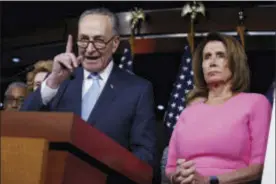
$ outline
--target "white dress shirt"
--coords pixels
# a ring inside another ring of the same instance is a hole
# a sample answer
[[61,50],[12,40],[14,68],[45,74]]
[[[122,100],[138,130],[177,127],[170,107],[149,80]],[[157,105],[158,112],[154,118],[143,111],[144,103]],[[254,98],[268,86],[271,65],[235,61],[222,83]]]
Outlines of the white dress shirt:
[[[46,83],[47,79],[41,83],[41,96],[43,104],[46,105],[52,100],[57,93],[57,92],[59,88],[53,89],[48,86],[47,85]],[[114,63],[115,62],[111,61],[110,62],[106,68],[102,71],[99,73],[101,80],[99,81],[100,85],[100,93],[101,93],[109,77],[113,67]],[[83,75],[84,74],[83,80],[82,91],[82,98],[84,95],[92,85],[93,81],[92,79],[88,79],[88,77],[90,74],[90,72],[84,69]]]
[[276,102],[275,101],[276,89],[274,89],[273,98],[273,108],[271,118],[270,128],[269,132],[268,141],[267,147],[265,160],[263,173],[262,180],[262,184],[275,184],[275,144],[275,106]]

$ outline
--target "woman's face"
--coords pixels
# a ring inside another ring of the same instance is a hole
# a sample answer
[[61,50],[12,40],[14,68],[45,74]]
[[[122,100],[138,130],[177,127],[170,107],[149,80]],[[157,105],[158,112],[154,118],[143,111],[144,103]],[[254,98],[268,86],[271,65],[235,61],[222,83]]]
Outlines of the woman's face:
[[48,73],[46,72],[40,72],[36,74],[34,78],[33,89],[34,92],[38,87],[40,87],[41,84],[45,79]]
[[232,76],[232,74],[229,68],[229,65],[227,53],[225,45],[220,41],[209,41],[205,46],[203,50],[203,60],[202,65],[205,82],[208,84],[212,84],[225,83],[229,82]]

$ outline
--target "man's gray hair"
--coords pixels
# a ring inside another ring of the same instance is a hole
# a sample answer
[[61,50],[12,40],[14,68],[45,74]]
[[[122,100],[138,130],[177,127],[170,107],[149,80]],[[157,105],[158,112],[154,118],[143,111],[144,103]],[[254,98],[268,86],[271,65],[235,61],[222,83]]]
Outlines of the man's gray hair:
[[5,90],[5,96],[7,96],[11,89],[16,87],[21,88],[27,88],[27,85],[25,83],[21,82],[14,82],[10,84],[9,83],[9,87],[8,85],[6,92]]
[[81,20],[81,19],[86,16],[89,15],[94,15],[92,14],[100,15],[104,15],[109,17],[111,21],[112,25],[112,27],[113,31],[112,29],[114,35],[118,35],[120,34],[119,31],[120,27],[119,23],[119,19],[117,15],[109,10],[105,8],[94,8],[96,9],[91,9],[84,11],[81,15],[79,19],[79,24]]

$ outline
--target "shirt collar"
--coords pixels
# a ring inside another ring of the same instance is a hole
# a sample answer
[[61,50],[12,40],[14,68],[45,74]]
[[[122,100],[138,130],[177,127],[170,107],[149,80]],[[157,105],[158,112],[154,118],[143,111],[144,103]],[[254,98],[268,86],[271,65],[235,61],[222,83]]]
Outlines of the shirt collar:
[[[107,80],[113,68],[114,63],[113,60],[111,60],[105,69],[100,72],[99,73],[100,78],[104,81],[108,81]],[[85,79],[89,78],[87,77],[92,73],[90,72],[85,69],[84,70],[84,79]]]

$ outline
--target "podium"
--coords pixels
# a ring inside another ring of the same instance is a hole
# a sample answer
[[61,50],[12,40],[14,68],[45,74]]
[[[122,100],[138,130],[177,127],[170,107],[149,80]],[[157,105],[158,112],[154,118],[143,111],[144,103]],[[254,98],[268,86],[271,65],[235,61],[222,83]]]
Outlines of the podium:
[[38,112],[5,112],[0,112],[1,128],[1,184],[64,184],[105,184],[107,176],[111,174],[116,174],[121,175],[138,184],[148,184],[152,183],[152,168],[147,164],[136,157],[130,152],[107,136],[72,113]]

